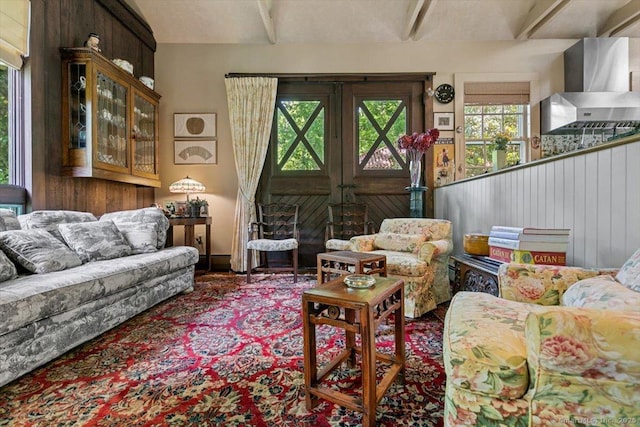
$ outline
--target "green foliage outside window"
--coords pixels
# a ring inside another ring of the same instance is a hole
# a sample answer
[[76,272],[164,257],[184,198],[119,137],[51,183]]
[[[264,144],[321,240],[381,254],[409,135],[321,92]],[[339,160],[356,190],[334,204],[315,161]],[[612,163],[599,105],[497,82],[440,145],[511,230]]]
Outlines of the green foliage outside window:
[[8,121],[9,102],[8,101],[8,71],[7,67],[0,64],[0,184],[4,184],[8,183],[9,173],[8,150],[9,144]]
[[510,138],[506,148],[506,166],[518,165],[520,161],[520,148],[527,135],[528,106],[524,105],[465,105],[464,112],[466,150],[466,177],[476,176],[492,170],[492,155],[495,148],[494,141],[498,135],[504,135]]
[[278,102],[276,115],[277,127],[277,155],[278,169],[285,171],[303,170],[310,171],[319,170],[324,163],[324,142],[325,138],[324,125],[325,110],[319,101],[305,101],[291,100]]
[[[277,168],[281,171],[319,171],[325,164],[325,106],[316,100],[280,100],[276,107],[276,132]],[[402,100],[364,100],[357,109],[357,149],[360,162],[365,169],[402,169],[401,158],[393,146],[398,137],[407,133],[407,108]],[[367,157],[371,153],[375,154]]]
[[373,156],[363,165],[365,169],[391,169],[400,170],[402,167],[389,147],[402,135],[406,133],[406,108],[401,100],[364,100],[358,111],[358,154],[361,162],[372,149],[378,154]]

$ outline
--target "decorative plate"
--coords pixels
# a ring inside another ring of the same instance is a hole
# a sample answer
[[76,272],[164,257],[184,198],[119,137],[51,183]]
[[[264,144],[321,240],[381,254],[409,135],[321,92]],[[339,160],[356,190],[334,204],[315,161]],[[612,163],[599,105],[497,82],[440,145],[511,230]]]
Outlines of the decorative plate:
[[375,277],[369,275],[359,274],[352,274],[354,275],[349,275],[344,278],[344,282],[346,286],[353,288],[368,288],[374,286],[376,281]]
[[434,95],[437,101],[445,104],[453,101],[455,94],[454,88],[448,84],[440,84],[436,89]]

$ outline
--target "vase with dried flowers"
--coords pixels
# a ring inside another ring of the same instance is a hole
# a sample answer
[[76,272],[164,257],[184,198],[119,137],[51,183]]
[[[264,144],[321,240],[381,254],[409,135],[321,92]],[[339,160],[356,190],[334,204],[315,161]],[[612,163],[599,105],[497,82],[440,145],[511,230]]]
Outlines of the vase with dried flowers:
[[409,166],[410,171],[411,187],[420,187],[421,173],[421,160],[424,154],[437,140],[439,136],[439,130],[435,128],[429,129],[422,133],[415,132],[411,134],[407,134],[402,136],[397,140],[397,144],[400,149],[405,151]]

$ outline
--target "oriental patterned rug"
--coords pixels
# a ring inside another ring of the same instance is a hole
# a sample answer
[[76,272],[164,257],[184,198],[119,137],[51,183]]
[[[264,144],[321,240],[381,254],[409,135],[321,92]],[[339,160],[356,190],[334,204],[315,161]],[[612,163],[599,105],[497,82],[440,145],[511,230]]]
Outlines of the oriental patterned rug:
[[[149,310],[0,389],[0,426],[356,426],[361,424],[361,414],[323,400],[314,410],[308,411],[304,404],[303,347],[301,316],[301,296],[303,291],[315,284],[315,276],[299,276],[299,284],[293,284],[291,275],[257,275],[251,285],[245,284],[245,277],[227,274],[210,274],[198,277],[194,292],[177,296]],[[442,364],[442,321],[431,313],[419,319],[406,321],[406,347],[407,365],[404,385],[395,383],[378,404],[377,425],[382,426],[442,426],[445,375]],[[317,333],[319,364],[326,363],[344,341],[344,334],[328,327],[320,327]],[[328,378],[334,386],[344,390],[358,392],[357,373],[345,367]],[[379,347],[393,346],[393,324],[381,325],[376,339]]]

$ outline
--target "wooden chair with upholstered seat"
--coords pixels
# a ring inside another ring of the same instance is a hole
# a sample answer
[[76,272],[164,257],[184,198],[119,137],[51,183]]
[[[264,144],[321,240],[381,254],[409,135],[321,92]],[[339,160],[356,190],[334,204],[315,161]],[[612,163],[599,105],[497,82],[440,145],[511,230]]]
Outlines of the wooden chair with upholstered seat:
[[366,203],[347,202],[347,203],[328,204],[328,220],[325,230],[325,248],[330,251],[333,250],[350,250],[349,241],[352,237],[360,235],[366,235],[375,232],[373,222],[368,219],[368,208]]
[[[299,232],[298,219],[299,206],[294,204],[278,203],[258,204],[258,221],[249,225],[249,239],[247,243],[247,283],[250,283],[252,270],[263,272],[276,271],[293,271],[295,284],[297,280]],[[272,252],[286,252],[290,254],[290,266],[275,265],[269,258],[268,254]],[[258,251],[259,264],[252,268],[253,250]]]

